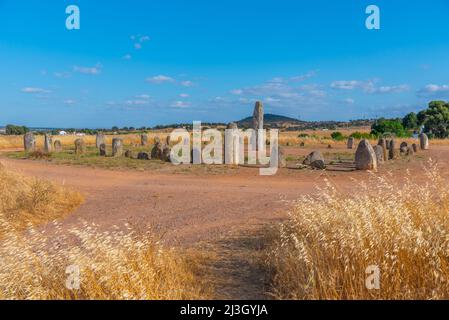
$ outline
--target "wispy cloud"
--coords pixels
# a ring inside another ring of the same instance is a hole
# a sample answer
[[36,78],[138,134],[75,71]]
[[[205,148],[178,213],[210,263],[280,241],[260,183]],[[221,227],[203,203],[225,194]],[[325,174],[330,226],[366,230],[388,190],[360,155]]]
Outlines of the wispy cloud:
[[21,91],[22,93],[33,94],[40,94],[51,93],[51,90],[43,89],[44,88],[30,87],[24,87],[26,88],[22,88]]
[[154,76],[146,79],[147,82],[158,84],[167,83],[174,83],[175,81],[176,80],[168,76],[164,75],[157,75],[159,76]]
[[417,94],[420,96],[436,96],[440,95],[445,96],[449,95],[449,85],[428,84],[419,90],[418,90]]
[[376,86],[377,81],[371,80],[366,81],[352,80],[338,80],[340,81],[335,81],[331,83],[330,88],[338,90],[361,90],[367,93],[372,94],[379,94],[400,93],[405,92],[410,90],[409,86],[405,84],[390,86]]
[[132,59],[132,55],[131,54],[127,54],[123,56],[123,59],[126,60],[131,60]]
[[73,71],[79,73],[89,75],[99,75],[101,72],[102,67],[101,64],[97,64],[97,65],[93,67],[89,67],[75,66],[73,67]]
[[180,84],[185,87],[193,87],[195,85],[192,81],[186,80],[187,81],[182,81]]
[[142,35],[138,34],[140,35],[134,35],[130,36],[130,38],[133,42],[133,45],[136,50],[138,50],[142,49],[144,43],[150,41],[150,37],[147,35]]
[[183,101],[174,101],[171,105],[172,108],[186,108],[190,106],[190,103]]
[[72,105],[76,103],[76,101],[71,99],[66,99],[68,100],[65,100],[62,102],[66,105]]

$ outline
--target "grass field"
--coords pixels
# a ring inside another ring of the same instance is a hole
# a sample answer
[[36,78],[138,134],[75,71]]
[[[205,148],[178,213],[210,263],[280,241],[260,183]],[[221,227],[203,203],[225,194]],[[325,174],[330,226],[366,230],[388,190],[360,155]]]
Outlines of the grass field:
[[[440,177],[437,166],[431,163],[426,172],[427,181],[414,181],[411,175],[405,179],[402,188],[397,188],[393,176],[373,176],[374,188],[360,182],[357,192],[349,195],[337,190],[334,186],[328,183],[327,187],[319,191],[320,197],[304,196],[295,202],[289,214],[289,219],[276,230],[271,239],[271,244],[267,250],[265,263],[271,275],[272,286],[271,293],[277,299],[324,299],[328,300],[357,299],[449,299],[449,222],[447,214],[449,207],[449,189],[445,180]],[[378,268],[380,275],[379,288],[366,287],[366,281],[372,266]]]
[[[100,231],[97,226],[85,223],[82,227],[65,230],[56,221],[73,211],[83,200],[80,194],[45,181],[23,177],[0,166],[0,299],[189,299],[207,298],[212,291],[211,286],[207,285],[196,276],[201,256],[197,254],[184,255],[170,248],[165,248],[157,237],[149,231],[129,227],[107,232]],[[69,276],[74,267],[80,275],[79,289]],[[49,230],[40,228],[50,222]]]

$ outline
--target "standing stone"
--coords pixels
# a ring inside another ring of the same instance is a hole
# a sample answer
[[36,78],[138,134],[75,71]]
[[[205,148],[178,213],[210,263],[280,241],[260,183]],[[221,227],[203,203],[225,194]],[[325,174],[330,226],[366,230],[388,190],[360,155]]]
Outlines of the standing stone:
[[420,141],[420,146],[421,150],[429,150],[429,141],[428,136],[424,133],[423,133],[419,135]]
[[162,144],[159,142],[157,142],[154,146],[151,152],[151,159],[153,159],[162,160],[163,150]]
[[378,145],[382,147],[383,151],[383,160],[386,161],[388,160],[388,144],[386,139],[384,138],[380,138],[382,139],[379,139]]
[[387,157],[391,160],[392,160],[396,159],[397,155],[397,153],[395,149],[395,146],[396,144],[394,139],[392,139],[391,141],[390,139],[389,148],[389,157]]
[[284,149],[282,147],[278,147],[278,167],[281,168],[285,168],[287,166],[287,162],[286,161]]
[[81,155],[85,153],[85,144],[83,139],[76,139],[74,143],[75,145],[75,154],[77,155]]
[[349,138],[348,139],[347,144],[347,148],[349,149],[353,149],[354,143],[354,139],[355,138],[351,137]]
[[165,162],[170,162],[171,160],[171,148],[167,145],[163,147],[162,155],[161,160]]
[[135,156],[134,152],[131,150],[126,150],[125,153],[125,157],[128,158],[133,159]]
[[264,150],[265,144],[264,146],[264,142],[263,135],[259,137],[259,130],[264,128],[264,110],[262,102],[258,101],[257,101],[255,105],[253,116],[253,128],[256,132],[257,150]]
[[239,155],[240,151],[237,145],[237,139],[238,127],[236,123],[232,122],[233,123],[229,123],[225,132],[225,148],[224,152],[225,158],[225,163],[229,165],[238,165],[239,163]]
[[303,164],[311,167],[314,169],[324,170],[326,167],[324,158],[320,151],[314,151],[308,155],[304,161]]
[[102,144],[101,144],[99,148],[100,156],[106,156],[106,144],[104,143]]
[[390,149],[390,145],[391,141],[390,140],[386,140],[386,149],[389,150]]
[[401,149],[405,147],[406,149],[408,146],[407,142],[402,142],[400,146]]
[[145,146],[148,145],[148,135],[146,134],[141,134],[141,146]]
[[156,136],[154,139],[154,144],[156,144],[161,143],[160,138]]
[[368,140],[364,139],[359,144],[356,153],[355,157],[355,161],[356,169],[359,170],[373,170],[373,171],[377,170],[377,157],[375,152]]
[[171,138],[169,134],[166,138],[166,145],[169,146],[170,146],[171,142]]
[[114,138],[112,142],[112,156],[115,157],[119,157],[123,155],[123,140],[120,138]]
[[377,162],[378,164],[383,163],[385,158],[384,157],[384,150],[385,150],[381,145],[377,145],[373,147],[376,156]]
[[417,153],[418,152],[418,148],[417,144],[413,144],[412,147],[414,153]]
[[101,149],[100,148],[101,145],[106,143],[105,140],[105,135],[102,133],[97,133],[96,138],[96,145],[97,149]]
[[44,152],[47,153],[51,153],[53,148],[52,149],[53,145],[52,140],[51,136],[50,136],[46,134],[44,138]]
[[36,147],[36,142],[34,134],[31,132],[29,132],[24,135],[24,148],[26,152],[34,152]]
[[409,156],[413,156],[415,153],[413,147],[408,147],[407,150],[406,155]]
[[60,141],[59,140],[55,140],[54,145],[53,143],[54,151],[55,152],[61,152],[62,150],[62,145]]

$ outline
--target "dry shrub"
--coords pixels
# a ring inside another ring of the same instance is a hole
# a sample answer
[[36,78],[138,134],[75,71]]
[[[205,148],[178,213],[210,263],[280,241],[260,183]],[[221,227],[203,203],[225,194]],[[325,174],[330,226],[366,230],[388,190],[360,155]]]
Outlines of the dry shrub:
[[[54,222],[47,224],[45,228],[34,226],[63,216],[75,208],[81,201],[81,196],[50,183],[39,180],[26,178],[6,170],[0,166],[0,299],[193,299],[208,298],[212,290],[196,276],[200,271],[200,262],[203,257],[199,255],[181,255],[175,250],[165,248],[162,243],[149,232],[137,232],[129,227],[108,232],[99,230],[97,226],[85,223],[78,227],[70,229],[62,227],[60,223]],[[76,285],[77,269],[80,275],[79,290]]]
[[[267,252],[266,262],[271,271],[272,281],[272,293],[276,299],[449,299],[449,188],[446,181],[440,176],[436,165],[431,162],[426,169],[426,181],[415,182],[409,174],[400,188],[392,175],[374,176],[372,183],[359,185],[358,191],[350,195],[341,192],[328,183],[326,187],[319,191],[320,197],[305,196],[295,203],[286,223],[282,224],[273,237],[270,249]],[[366,283],[368,266],[377,266],[380,270],[380,290],[367,290]]]
[[70,191],[63,187],[54,184],[50,182],[34,178],[25,177],[13,172],[6,170],[0,163],[0,218],[3,222],[0,226],[0,238],[8,227],[15,230],[20,231],[31,225],[36,225],[57,219],[63,217],[71,212],[82,203],[83,199],[82,195],[77,192]]

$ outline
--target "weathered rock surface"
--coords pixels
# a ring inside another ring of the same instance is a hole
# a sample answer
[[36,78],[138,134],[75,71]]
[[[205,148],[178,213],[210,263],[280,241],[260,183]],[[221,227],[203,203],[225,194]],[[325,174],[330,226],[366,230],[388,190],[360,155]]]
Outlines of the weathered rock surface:
[[26,152],[31,152],[35,151],[36,146],[36,142],[34,134],[31,132],[29,132],[24,135],[24,148]]
[[355,156],[355,161],[356,169],[359,170],[377,170],[377,157],[375,152],[368,140],[364,139],[359,143]]
[[311,167],[314,169],[324,170],[326,167],[325,160],[323,156],[320,151],[314,151],[307,156],[303,163],[303,164]]
[[112,142],[112,156],[115,157],[119,157],[123,155],[123,140],[120,138],[114,138]]

